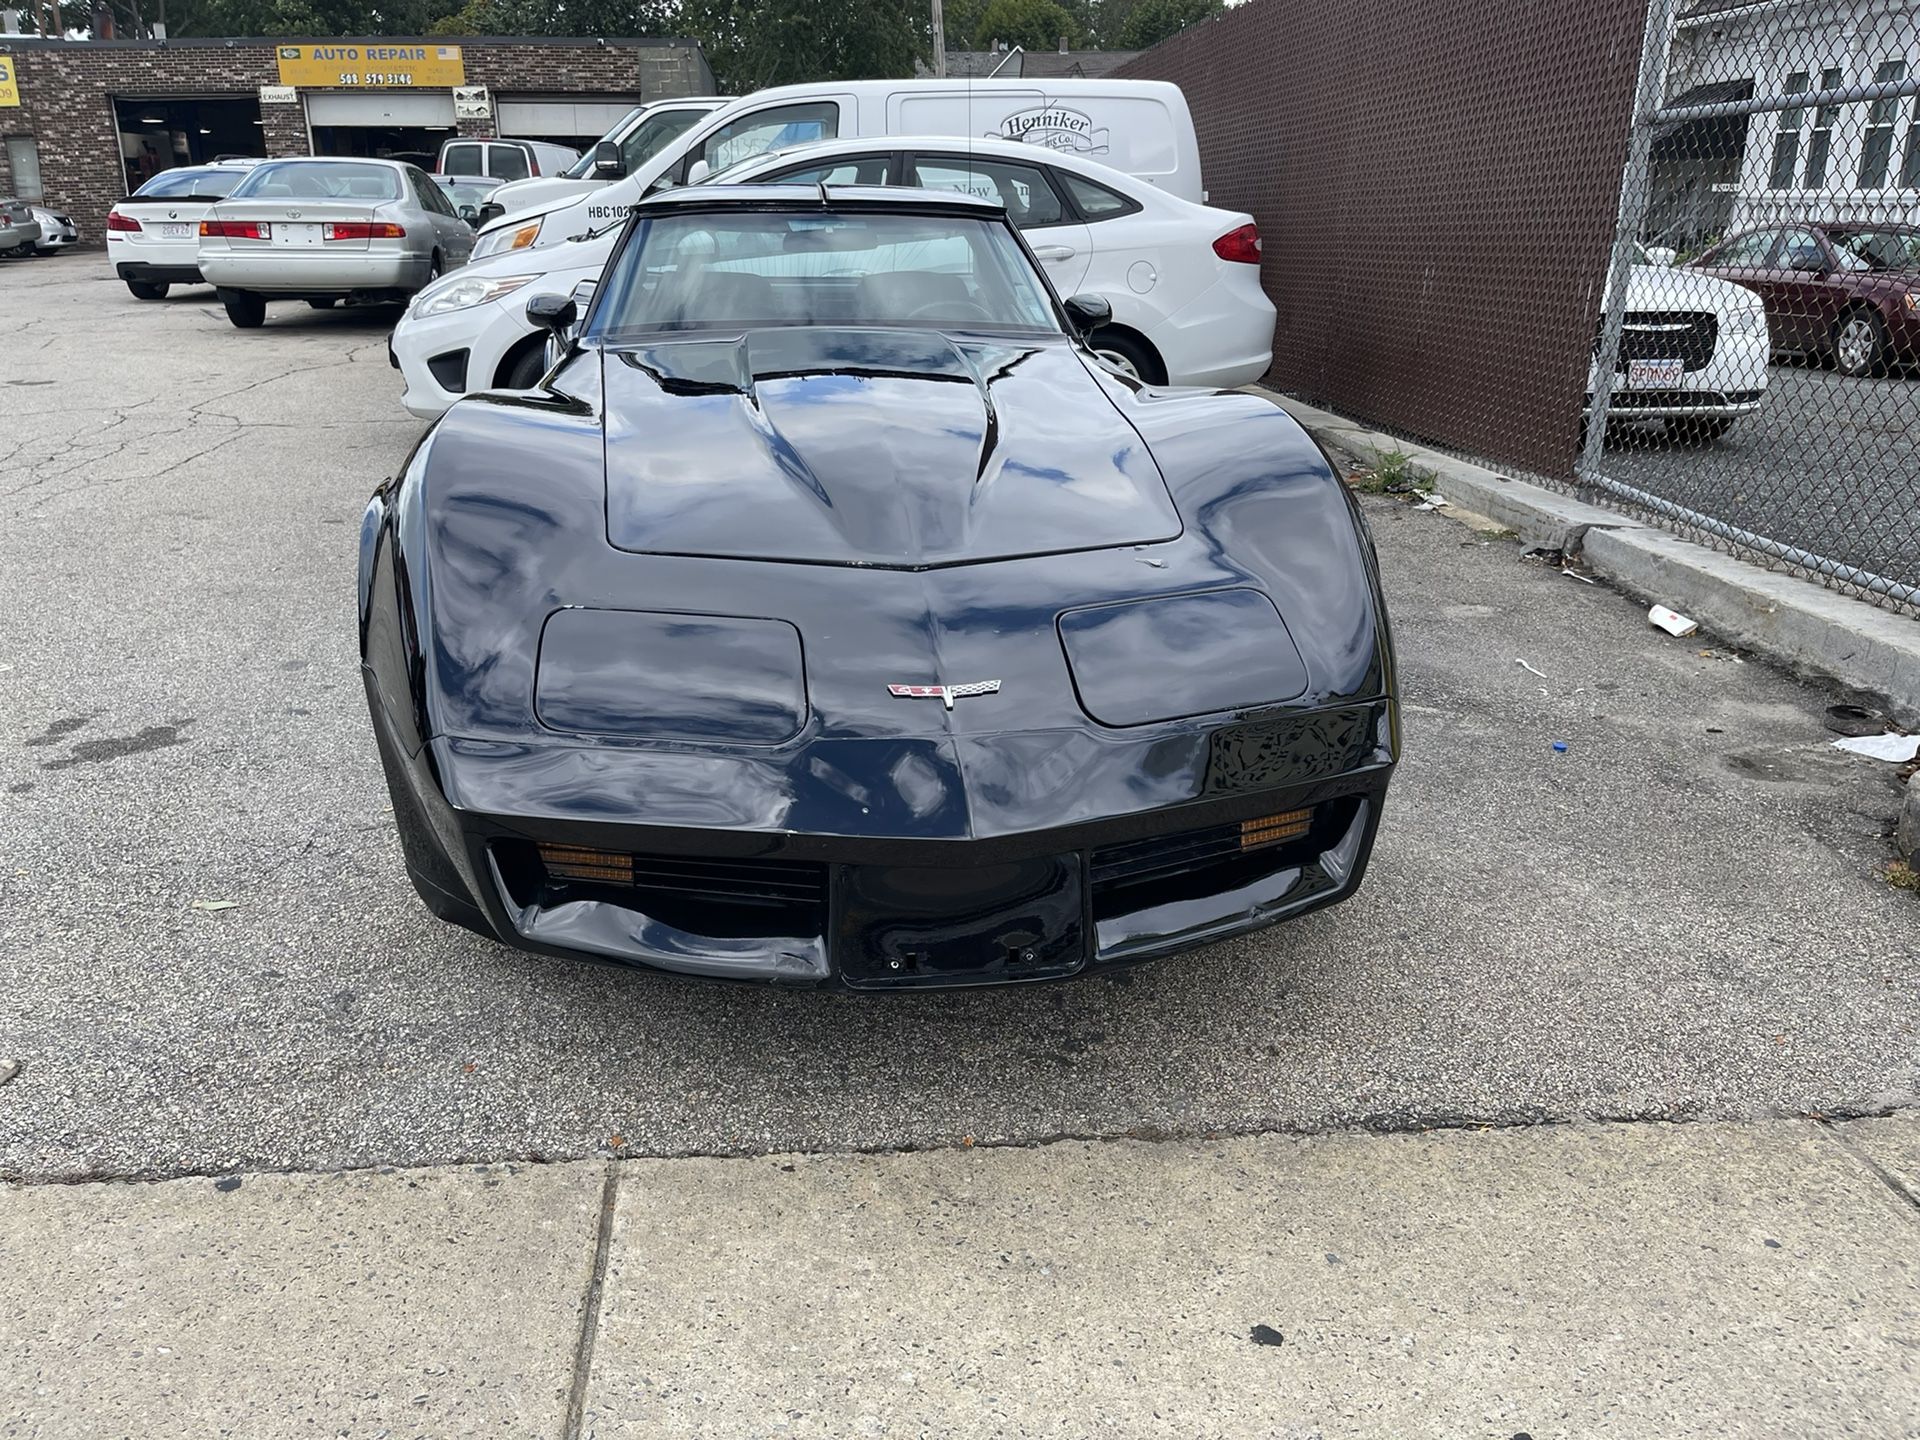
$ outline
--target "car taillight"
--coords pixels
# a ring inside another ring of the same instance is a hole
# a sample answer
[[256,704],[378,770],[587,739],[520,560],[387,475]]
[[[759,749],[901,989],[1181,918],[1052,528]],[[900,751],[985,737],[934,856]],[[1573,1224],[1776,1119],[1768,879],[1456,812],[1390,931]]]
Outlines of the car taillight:
[[350,222],[336,222],[322,224],[322,241],[366,240],[373,238],[404,238],[406,233],[404,227],[390,223]]
[[137,220],[116,210],[111,210],[106,220],[106,229],[110,232],[128,233],[141,231],[142,227]]
[[1240,263],[1259,264],[1261,259],[1261,243],[1257,225],[1250,223],[1233,230],[1215,240],[1212,247],[1216,255],[1223,260]]
[[223,220],[202,220],[199,226],[199,234],[204,237],[213,237],[233,239],[266,240],[271,238],[271,222]]

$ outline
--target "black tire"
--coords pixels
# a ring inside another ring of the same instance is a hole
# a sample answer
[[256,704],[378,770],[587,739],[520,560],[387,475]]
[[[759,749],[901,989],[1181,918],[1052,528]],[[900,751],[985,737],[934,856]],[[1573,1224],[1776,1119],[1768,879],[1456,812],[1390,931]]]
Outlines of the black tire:
[[1886,327],[1880,316],[1871,310],[1855,309],[1842,314],[1837,321],[1831,339],[1830,352],[1836,372],[1854,378],[1865,378],[1883,373],[1888,359],[1889,339]]
[[321,297],[323,298],[309,299],[306,303],[315,310],[325,310],[333,308],[337,302],[337,297]]
[[1166,383],[1166,373],[1163,362],[1150,345],[1130,333],[1114,330],[1095,331],[1088,341],[1089,347],[1104,358],[1120,362],[1117,367],[1134,375],[1145,383],[1157,385]]
[[266,301],[262,296],[249,292],[222,289],[217,292],[230,321],[236,328],[257,328],[263,325],[266,314]]
[[1665,421],[1666,430],[1670,439],[1677,443],[1690,443],[1701,444],[1710,443],[1724,435],[1734,423],[1734,417],[1672,417]]
[[532,346],[519,356],[507,370],[501,382],[502,388],[514,390],[529,390],[536,387],[548,368],[545,356],[546,347],[544,342]]
[[157,301],[165,298],[171,286],[166,282],[154,282],[139,280],[127,280],[127,288],[135,298],[145,301]]

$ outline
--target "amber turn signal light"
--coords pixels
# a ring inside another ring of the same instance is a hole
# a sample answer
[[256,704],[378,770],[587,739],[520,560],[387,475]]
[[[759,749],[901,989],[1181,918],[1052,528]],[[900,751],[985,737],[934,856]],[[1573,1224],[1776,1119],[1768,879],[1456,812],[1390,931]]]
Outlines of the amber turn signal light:
[[1242,822],[1240,847],[1243,852],[1278,844],[1305,834],[1310,827],[1313,813],[1311,808],[1283,812]]
[[541,842],[536,847],[550,877],[619,885],[631,885],[633,881],[633,864],[631,855],[583,847]]

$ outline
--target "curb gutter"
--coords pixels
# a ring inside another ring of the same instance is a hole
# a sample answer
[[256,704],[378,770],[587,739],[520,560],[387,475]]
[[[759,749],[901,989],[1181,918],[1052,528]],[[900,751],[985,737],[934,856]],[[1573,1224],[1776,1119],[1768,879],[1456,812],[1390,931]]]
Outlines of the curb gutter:
[[1588,569],[1630,595],[1679,610],[1730,641],[1794,670],[1819,676],[1878,698],[1901,725],[1920,726],[1920,623],[1787,574],[1769,571],[1636,520],[1377,431],[1280,393],[1253,386],[1286,410],[1321,444],[1344,459],[1371,464],[1378,453],[1397,449],[1430,475],[1453,508],[1483,516],[1516,533],[1527,546],[1579,554]]

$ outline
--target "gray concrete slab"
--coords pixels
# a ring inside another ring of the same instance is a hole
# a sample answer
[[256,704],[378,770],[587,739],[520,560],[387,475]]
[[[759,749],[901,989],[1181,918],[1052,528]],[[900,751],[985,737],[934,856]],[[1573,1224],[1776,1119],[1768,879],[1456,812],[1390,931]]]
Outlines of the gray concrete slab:
[[1351,905],[1107,982],[886,1001],[727,990],[513,953],[433,920],[406,885],[363,709],[353,617],[354,539],[364,499],[420,430],[399,410],[379,317],[276,306],[263,330],[233,331],[204,288],[137,304],[92,255],[0,269],[0,407],[0,917],[0,1056],[23,1066],[0,1090],[0,1176],[41,1179],[626,1153],[767,1152],[1111,1135],[1412,1125],[1469,1118],[1837,1112],[1910,1103],[1920,1087],[1920,907],[1884,882],[1895,768],[1832,753],[1819,717],[1831,694],[1648,629],[1640,606],[1522,560],[1520,549],[1391,503],[1371,504],[1400,650],[1408,747],[1365,889]]
[[1902,1191],[1920,1207],[1920,1114],[1909,1112],[1898,1115],[1847,1122],[1836,1127],[1837,1133],[1882,1173],[1898,1193]]
[[1920,1218],[1815,1124],[1583,1126],[1399,1136],[1086,1144],[899,1155],[623,1163],[585,1417],[596,1440],[646,1436],[1303,1437],[1710,1437],[1914,1436],[1920,1418]]
[[559,1436],[565,1421],[604,1188],[604,1166],[585,1161],[571,1166],[312,1175],[256,1175],[137,1184],[0,1188],[0,1435],[25,1440],[140,1440],[160,1436]]

